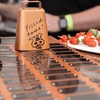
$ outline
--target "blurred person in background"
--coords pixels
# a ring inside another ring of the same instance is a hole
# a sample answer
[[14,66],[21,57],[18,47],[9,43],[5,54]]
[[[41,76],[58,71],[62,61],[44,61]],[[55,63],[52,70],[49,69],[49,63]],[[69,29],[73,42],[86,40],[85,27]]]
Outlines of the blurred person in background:
[[[87,31],[92,28],[100,29],[100,0],[38,0],[42,2],[42,6],[45,10],[46,14],[47,26],[47,28],[50,36],[51,35],[55,37],[58,38],[58,35],[67,34],[75,35],[77,31]],[[9,5],[0,3],[0,13],[1,15],[14,20],[17,20],[17,17],[18,11],[21,6],[20,4],[18,5]],[[29,3],[28,5],[29,7],[33,7],[36,6],[32,3]],[[30,0],[32,1],[34,0]]]
[[[0,3],[0,15],[8,19],[16,20],[17,19],[17,15],[18,11],[21,6],[21,2],[24,0],[2,0],[4,1],[1,0]],[[15,14],[16,18],[14,18],[14,16]],[[11,16],[12,16],[12,17],[11,18]]]
[[[1,13],[0,15],[0,35],[4,37],[7,36],[15,36],[16,35],[16,31],[17,21],[15,19],[8,17],[4,16],[7,14],[2,15]],[[11,9],[13,5],[16,6],[14,5],[19,5],[22,3],[20,2],[24,0],[0,0],[0,4],[3,6],[4,4],[4,11],[5,9],[6,11],[5,6],[8,7],[6,6],[10,7],[11,5]],[[8,12],[10,10],[9,8]],[[5,11],[4,13],[6,13]],[[14,6],[14,8],[15,8],[15,7]],[[16,10],[15,9],[15,11],[16,11]],[[10,13],[9,12],[9,14],[10,14]]]

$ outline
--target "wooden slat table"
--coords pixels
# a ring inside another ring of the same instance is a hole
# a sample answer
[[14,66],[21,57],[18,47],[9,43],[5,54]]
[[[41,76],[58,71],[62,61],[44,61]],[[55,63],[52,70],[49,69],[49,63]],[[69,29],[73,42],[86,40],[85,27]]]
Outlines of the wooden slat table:
[[[36,50],[23,52],[16,51],[14,47],[14,43],[15,37],[1,37],[2,40],[0,46],[0,100],[100,100],[100,65],[99,61],[95,61],[92,56],[87,56],[91,54],[88,53],[88,55],[78,51],[65,45],[61,42],[54,38],[50,36],[49,37],[50,45],[50,49],[48,50],[42,50],[34,51]],[[98,59],[99,55],[97,53],[94,58]]]

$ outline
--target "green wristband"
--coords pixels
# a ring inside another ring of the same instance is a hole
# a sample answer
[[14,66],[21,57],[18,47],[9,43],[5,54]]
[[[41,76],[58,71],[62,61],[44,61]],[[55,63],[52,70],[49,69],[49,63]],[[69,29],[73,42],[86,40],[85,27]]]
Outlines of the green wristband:
[[69,31],[73,31],[73,20],[71,14],[67,14],[66,13],[65,18],[67,21],[67,30]]

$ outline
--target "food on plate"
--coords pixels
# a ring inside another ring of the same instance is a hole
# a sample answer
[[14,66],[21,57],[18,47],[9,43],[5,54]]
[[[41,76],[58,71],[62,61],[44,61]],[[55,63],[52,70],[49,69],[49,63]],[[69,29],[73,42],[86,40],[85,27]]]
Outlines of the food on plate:
[[70,37],[69,39],[69,43],[74,44],[74,45],[78,44],[78,39],[75,37]]
[[86,44],[87,44],[90,37],[89,35],[86,35],[83,40],[83,43]]
[[87,32],[82,32],[82,31],[78,33],[74,36],[70,36],[70,35],[69,33],[67,37],[67,35],[62,35],[61,37],[61,41],[65,43],[69,43],[75,45],[83,44],[87,45],[91,47],[95,47],[99,45],[100,47],[100,31],[97,29],[91,29]]
[[78,38],[81,36],[84,36],[85,32],[80,32],[76,34],[75,37]]
[[62,42],[67,42],[68,38],[67,35],[61,35],[63,36],[58,36],[60,37]]
[[98,38],[100,35],[99,31],[96,29],[91,29],[88,31],[92,31],[95,37]]
[[86,35],[93,36],[94,36],[93,32],[91,31],[90,31],[86,33]]
[[100,38],[98,38],[97,40],[98,42],[99,47],[100,45]]
[[97,40],[93,38],[89,38],[87,45],[92,46],[90,47],[94,47],[98,46],[98,41]]

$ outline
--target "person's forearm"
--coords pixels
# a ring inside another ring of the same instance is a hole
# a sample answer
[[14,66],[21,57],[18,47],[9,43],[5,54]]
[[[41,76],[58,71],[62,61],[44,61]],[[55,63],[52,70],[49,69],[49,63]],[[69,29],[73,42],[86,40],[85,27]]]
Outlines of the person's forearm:
[[89,9],[85,11],[79,13],[71,14],[72,15],[73,23],[73,30],[76,31],[85,30],[83,31],[88,30],[91,28],[93,28],[100,29],[100,6],[96,6],[96,7]]
[[17,20],[18,11],[21,6],[22,5],[14,5],[4,4],[0,3],[0,15],[6,17],[10,19]]

